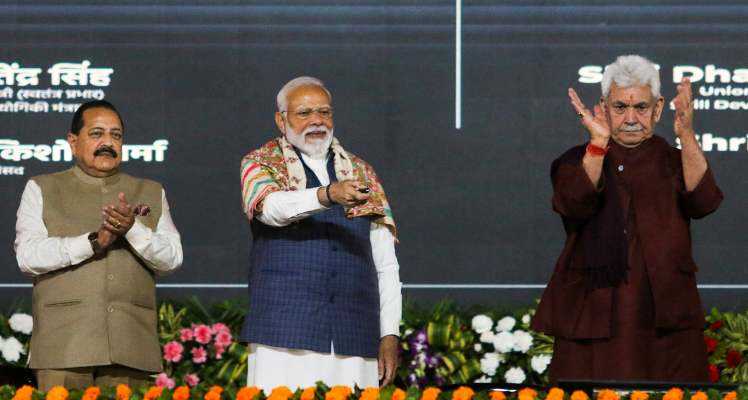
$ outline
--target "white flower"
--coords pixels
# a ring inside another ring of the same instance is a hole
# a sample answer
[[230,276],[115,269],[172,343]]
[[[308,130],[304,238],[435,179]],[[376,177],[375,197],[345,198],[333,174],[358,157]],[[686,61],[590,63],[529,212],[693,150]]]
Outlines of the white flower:
[[490,376],[494,376],[498,367],[500,363],[497,357],[492,357],[488,355],[493,353],[489,353],[481,359],[480,363],[481,367],[481,371],[485,374]]
[[478,333],[481,334],[487,331],[491,330],[492,326],[493,326],[493,322],[491,318],[483,314],[480,314],[473,317],[472,322],[472,329]]
[[491,378],[485,375],[482,375],[482,376],[474,381],[474,383],[489,383],[492,381]]
[[413,329],[411,328],[407,328],[409,329],[406,329],[404,333],[404,337],[406,337],[412,334],[413,333]]
[[528,314],[526,314],[522,316],[521,320],[523,324],[529,324],[531,320],[531,316]]
[[533,370],[540,374],[544,373],[548,366],[551,361],[551,355],[538,355],[531,358],[531,366]]
[[476,343],[474,346],[474,350],[477,352],[481,352],[483,349],[482,350],[482,345],[480,343]]
[[504,377],[507,383],[516,384],[520,384],[524,382],[526,378],[526,376],[524,372],[521,368],[517,367],[513,367],[506,371]]
[[30,335],[32,331],[33,325],[33,319],[30,315],[23,313],[15,313],[10,317],[9,322],[11,329],[17,332],[24,333],[22,334]]
[[504,332],[510,331],[515,327],[516,321],[513,317],[509,316],[507,316],[498,321],[496,329],[498,333],[499,332],[506,331]]
[[0,351],[4,359],[9,362],[15,362],[19,361],[22,353],[25,353],[23,346],[17,339],[11,336],[7,339],[4,339],[0,345]]
[[525,353],[532,347],[533,339],[532,335],[525,331],[521,330],[517,330],[513,333],[514,343],[513,350],[518,351]]
[[493,342],[495,350],[501,353],[505,353],[511,351],[515,344],[515,338],[512,333],[506,332],[501,332],[495,336]]
[[488,330],[489,331],[483,332],[480,336],[479,341],[485,343],[492,343],[494,339],[495,335],[492,331]]

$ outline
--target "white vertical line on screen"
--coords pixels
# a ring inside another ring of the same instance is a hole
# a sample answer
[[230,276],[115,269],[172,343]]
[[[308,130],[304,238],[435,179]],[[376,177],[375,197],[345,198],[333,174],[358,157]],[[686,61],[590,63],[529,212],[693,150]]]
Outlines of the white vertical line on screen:
[[462,127],[462,53],[462,0],[455,0],[456,4],[455,43],[455,128],[459,131]]

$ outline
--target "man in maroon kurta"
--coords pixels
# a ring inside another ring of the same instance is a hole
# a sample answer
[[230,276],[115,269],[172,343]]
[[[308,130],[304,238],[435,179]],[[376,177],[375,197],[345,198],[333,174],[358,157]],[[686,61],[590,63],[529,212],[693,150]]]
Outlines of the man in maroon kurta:
[[603,96],[592,112],[585,107],[573,89],[569,89],[569,96],[591,138],[588,143],[569,150],[552,163],[553,209],[561,215],[567,235],[566,242],[532,323],[533,329],[555,336],[554,354],[550,368],[551,379],[708,381],[707,358],[702,332],[704,318],[695,278],[696,267],[691,252],[690,220],[703,217],[718,209],[722,196],[692,130],[693,110],[690,82],[685,78],[678,86],[678,94],[673,101],[675,107],[674,130],[683,148],[679,151],[653,132],[666,104],[660,94],[659,74],[652,63],[640,56],[621,56],[605,70],[603,81]]

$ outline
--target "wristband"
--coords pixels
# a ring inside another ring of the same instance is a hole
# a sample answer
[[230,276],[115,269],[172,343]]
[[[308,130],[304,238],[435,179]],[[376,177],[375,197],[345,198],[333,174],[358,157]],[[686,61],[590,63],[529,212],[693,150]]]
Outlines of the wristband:
[[586,153],[587,153],[594,156],[605,156],[608,150],[608,147],[602,148],[604,147],[597,146],[590,143],[589,143],[586,148]]

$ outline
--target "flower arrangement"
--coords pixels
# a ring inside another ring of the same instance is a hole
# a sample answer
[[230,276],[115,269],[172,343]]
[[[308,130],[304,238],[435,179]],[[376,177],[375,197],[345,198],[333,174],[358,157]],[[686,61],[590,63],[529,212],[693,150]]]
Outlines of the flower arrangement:
[[[164,363],[164,372],[157,375],[154,383],[158,387],[164,387],[171,390],[180,385],[189,388],[195,388],[210,377],[212,384],[229,385],[243,378],[246,373],[246,347],[234,341],[234,337],[231,327],[217,318],[208,310],[197,302],[196,309],[202,310],[202,321],[216,321],[211,323],[198,322],[193,318],[189,318],[190,308],[186,307],[177,310],[170,304],[162,304],[159,310],[159,333],[161,338]],[[237,311],[228,304],[228,311],[234,314],[234,318],[226,318],[238,329]]]
[[748,350],[748,314],[738,314],[730,312],[722,313],[713,308],[711,313],[706,316],[707,326],[704,332],[705,344],[709,358],[709,373],[711,382],[724,382],[729,383],[748,382],[748,363],[743,361]]
[[551,361],[552,341],[550,337],[531,331],[529,325],[534,311],[522,312],[511,315],[504,315],[495,322],[498,313],[488,312],[466,315],[448,303],[438,304],[426,322],[426,327],[406,326],[403,353],[407,370],[406,383],[417,386],[452,384],[469,382],[484,383],[547,384],[547,368]]
[[0,315],[0,365],[5,364],[21,367],[25,366],[27,361],[28,345],[33,327],[33,320],[32,316],[27,314],[18,312],[13,314],[7,319]]
[[[419,388],[476,382],[509,383],[525,385],[547,385],[548,368],[552,355],[552,339],[528,328],[534,310],[503,313],[487,309],[463,309],[445,301],[430,309],[419,309],[408,304],[401,326],[402,342],[401,362],[396,383],[404,387],[413,386]],[[159,336],[163,351],[165,372],[156,378],[153,386],[170,391],[184,385],[191,390],[207,390],[209,386],[236,387],[245,383],[247,347],[234,341],[246,312],[246,306],[236,302],[224,302],[206,306],[193,299],[184,303],[162,302],[159,307]],[[715,382],[732,383],[748,382],[748,364],[745,359],[748,348],[748,313],[723,313],[712,309],[705,330],[705,343],[709,356],[711,380]],[[26,368],[28,345],[33,327],[32,316],[19,312],[13,312],[8,318],[0,314],[0,367]],[[424,399],[405,398],[407,400],[445,400],[430,390]],[[304,397],[290,400],[325,400],[308,391]],[[573,400],[585,400],[580,391]],[[638,395],[631,400],[648,400]],[[373,394],[367,394],[365,400],[373,400]],[[156,388],[150,397],[157,398]],[[505,400],[491,396],[491,400]]]
[[[547,391],[525,388],[514,392],[488,391],[475,391],[468,387],[462,386],[450,391],[443,391],[434,387],[428,387],[422,390],[412,386],[407,391],[390,385],[382,388],[367,387],[363,389],[344,386],[330,387],[319,381],[315,387],[301,388],[294,391],[286,387],[277,387],[268,392],[255,387],[232,388],[215,385],[208,387],[191,388],[185,384],[172,389],[156,386],[136,388],[120,385],[115,388],[89,387],[83,390],[69,390],[58,385],[45,393],[28,386],[16,388],[7,385],[0,387],[0,400],[149,400],[316,400],[324,399],[333,400],[565,400],[592,400],[585,392],[577,391],[569,394],[558,388],[551,388]],[[714,390],[693,392],[677,388],[673,388],[663,394],[655,393],[651,394],[652,400],[748,400],[748,388],[721,394]],[[602,390],[596,393],[594,400],[642,400],[648,398],[646,393],[636,391],[629,393],[610,390]]]

